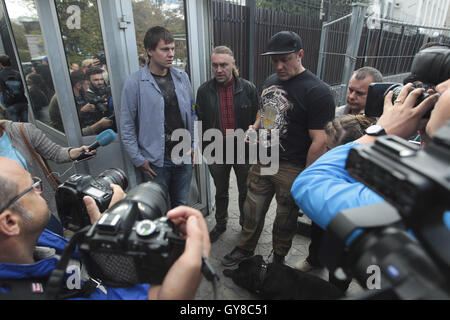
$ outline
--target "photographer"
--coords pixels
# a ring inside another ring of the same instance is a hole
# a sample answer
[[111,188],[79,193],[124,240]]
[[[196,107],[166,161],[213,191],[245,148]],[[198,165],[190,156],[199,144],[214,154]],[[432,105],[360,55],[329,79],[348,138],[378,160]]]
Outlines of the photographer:
[[[57,263],[55,254],[61,254],[68,241],[45,229],[49,218],[49,212],[45,200],[41,197],[42,185],[40,179],[32,178],[17,162],[0,156],[0,217],[0,278],[4,284],[13,279],[23,281],[30,280],[25,293],[24,299],[32,293],[29,284],[38,281],[45,282]],[[146,284],[142,284],[127,288],[110,288],[99,285],[87,298],[96,300],[111,299],[193,299],[201,279],[202,254],[208,257],[210,248],[209,238],[206,224],[201,213],[195,209],[184,207],[178,207],[168,212],[167,216],[177,225],[180,232],[186,240],[186,244],[184,252],[174,263],[165,277],[162,285],[155,286]],[[96,221],[101,215],[92,198],[86,196],[84,200],[92,222]],[[121,188],[115,185],[110,185],[114,192],[110,207],[126,196]]]
[[111,93],[110,88],[105,85],[105,81],[103,75],[103,70],[99,68],[93,67],[86,70],[86,76],[89,81],[89,87],[85,93],[85,98],[87,102],[95,106],[95,109],[91,116],[91,120],[95,122],[99,120],[105,116],[110,116],[113,114],[111,108],[110,110],[109,101],[111,97]]
[[[291,192],[296,202],[309,217],[322,228],[326,229],[329,222],[342,210],[383,202],[385,200],[363,184],[355,180],[345,169],[346,160],[350,149],[359,144],[369,144],[374,143],[377,136],[366,134],[357,140],[335,148],[325,154],[297,177],[292,187]],[[413,85],[408,83],[401,91],[394,104],[391,102],[392,92],[388,93],[385,100],[383,113],[377,123],[388,134],[406,138],[414,134],[421,124],[423,115],[432,108],[434,103],[439,97],[425,131],[431,136],[450,119],[450,79],[436,86],[437,93],[430,96],[416,107],[414,107],[417,97],[425,90],[419,87],[408,94]]]

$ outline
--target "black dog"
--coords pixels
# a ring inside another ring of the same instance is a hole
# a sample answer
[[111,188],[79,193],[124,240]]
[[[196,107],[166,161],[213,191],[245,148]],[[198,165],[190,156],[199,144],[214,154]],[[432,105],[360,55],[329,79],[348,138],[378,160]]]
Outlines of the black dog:
[[261,299],[278,300],[299,300],[338,299],[344,297],[343,292],[333,285],[326,281],[320,278],[282,264],[274,263],[266,264],[261,255],[257,255],[239,263],[238,268],[234,270],[228,269],[223,271],[224,275],[231,278],[235,284],[244,288],[258,295]]

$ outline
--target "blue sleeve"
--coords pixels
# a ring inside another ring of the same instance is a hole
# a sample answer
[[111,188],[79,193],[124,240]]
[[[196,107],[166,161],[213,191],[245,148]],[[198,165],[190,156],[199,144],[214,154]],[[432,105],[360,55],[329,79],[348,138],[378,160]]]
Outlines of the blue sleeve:
[[136,123],[138,120],[136,116],[138,111],[139,95],[139,83],[135,83],[134,79],[131,75],[125,82],[122,93],[121,101],[120,120],[120,127],[121,131],[120,134],[124,149],[126,150],[132,162],[137,167],[139,167],[146,161],[139,149],[137,134],[137,125]]
[[295,180],[291,189],[291,193],[298,206],[308,217],[322,228],[325,229],[334,217],[342,210],[354,208],[382,202],[385,200],[363,184],[357,181],[349,175],[345,168],[346,161],[350,149],[358,144],[351,142],[337,147],[324,154],[298,176]]

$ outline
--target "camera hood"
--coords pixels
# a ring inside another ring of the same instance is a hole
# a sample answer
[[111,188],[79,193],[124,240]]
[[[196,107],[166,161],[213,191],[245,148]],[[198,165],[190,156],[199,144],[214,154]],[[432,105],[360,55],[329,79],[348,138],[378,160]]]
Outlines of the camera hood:
[[414,58],[411,69],[411,73],[416,76],[417,79],[424,83],[436,85],[450,78],[450,48],[443,46],[434,46],[422,50],[417,53]]

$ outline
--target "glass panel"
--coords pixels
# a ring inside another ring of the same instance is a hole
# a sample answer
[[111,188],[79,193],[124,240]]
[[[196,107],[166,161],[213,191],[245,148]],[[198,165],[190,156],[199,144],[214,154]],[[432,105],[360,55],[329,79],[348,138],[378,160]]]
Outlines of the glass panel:
[[6,0],[5,4],[11,24],[23,72],[26,78],[26,83],[32,108],[35,118],[45,123],[50,125],[49,108],[50,102],[54,96],[54,88],[41,29],[34,1],[22,0]]
[[103,42],[98,11],[97,2],[92,0],[80,0],[76,1],[70,0],[56,0],[55,3],[65,52],[71,77],[73,91],[83,135],[94,135],[106,129],[116,130],[114,115],[114,109],[109,82],[107,63],[105,58]]
[[147,56],[143,42],[145,34],[150,27],[157,26],[162,26],[169,30],[174,35],[175,41],[175,58],[173,66],[185,70],[188,74],[188,58],[185,17],[184,1],[180,0],[132,0],[133,15],[135,24],[136,38],[139,56],[139,63],[141,67],[143,60],[147,61]]

